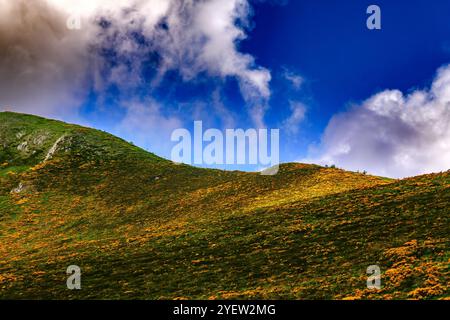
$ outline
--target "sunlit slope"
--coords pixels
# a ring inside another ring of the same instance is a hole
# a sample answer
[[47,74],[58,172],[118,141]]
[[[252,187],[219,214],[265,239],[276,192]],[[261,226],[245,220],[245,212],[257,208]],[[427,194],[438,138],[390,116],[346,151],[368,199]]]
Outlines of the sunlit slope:
[[[450,195],[450,175],[446,173],[396,181],[312,165],[294,164],[281,165],[279,174],[270,176],[248,173],[200,169],[167,161],[103,132],[36,117],[0,112],[0,225],[0,298],[129,298],[150,299],[169,298],[286,298],[293,299],[316,298],[440,298],[447,297]],[[383,288],[379,293],[366,290],[366,267],[378,264],[383,272]],[[82,291],[71,291],[66,288],[66,267],[73,264],[82,267]]]

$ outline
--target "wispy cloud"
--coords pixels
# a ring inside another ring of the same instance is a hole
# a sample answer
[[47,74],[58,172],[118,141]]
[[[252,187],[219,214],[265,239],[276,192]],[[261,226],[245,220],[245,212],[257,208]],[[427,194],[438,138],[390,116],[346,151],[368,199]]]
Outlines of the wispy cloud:
[[305,80],[304,77],[299,74],[287,69],[284,69],[283,73],[283,77],[289,82],[293,89],[298,90],[301,88],[304,83]]
[[156,149],[160,155],[170,155],[171,145],[166,141],[170,141],[170,137],[173,130],[182,127],[183,123],[179,117],[172,115],[165,115],[160,104],[152,99],[148,99],[144,101],[139,101],[125,102],[123,105],[126,111],[124,118],[113,129],[113,133],[124,138],[133,143],[139,146],[154,152]]
[[298,133],[300,124],[302,123],[305,117],[307,109],[305,105],[303,103],[296,101],[290,101],[290,109],[291,113],[289,117],[283,122],[283,127],[289,135],[297,134]]

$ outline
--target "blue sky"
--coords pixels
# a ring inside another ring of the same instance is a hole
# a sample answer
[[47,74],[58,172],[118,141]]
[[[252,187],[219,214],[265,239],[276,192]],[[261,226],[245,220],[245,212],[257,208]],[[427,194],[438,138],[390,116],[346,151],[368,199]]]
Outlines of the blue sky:
[[[289,161],[298,156],[297,152],[305,154],[307,145],[310,141],[319,139],[328,122],[333,115],[346,109],[350,102],[359,102],[384,89],[398,89],[406,92],[416,87],[421,87],[429,85],[437,68],[450,61],[450,52],[448,46],[450,39],[450,24],[448,19],[450,12],[450,3],[445,1],[435,1],[431,6],[429,1],[290,1],[286,6],[275,6],[268,4],[261,4],[255,7],[254,27],[248,40],[243,42],[242,50],[256,55],[258,63],[276,72],[285,67],[304,76],[306,83],[299,97],[308,107],[308,114],[302,127],[301,133],[304,138],[298,150],[292,150],[285,155]],[[272,85],[274,93],[271,103],[273,107],[269,117],[277,118],[277,114],[284,114],[286,110],[286,97],[284,93],[283,83],[277,83],[275,78]],[[379,4],[382,12],[382,30],[372,31],[365,27],[367,17],[366,8],[373,3]]]
[[[56,55],[55,65],[75,75],[68,80],[58,73],[57,81],[41,81],[43,88],[26,87],[30,96],[41,93],[47,105],[74,104],[71,108],[28,107],[29,101],[9,94],[0,104],[21,111],[49,116],[88,125],[117,134],[167,159],[173,144],[169,139],[171,131],[178,127],[192,128],[193,120],[203,120],[205,128],[251,128],[263,126],[281,129],[281,162],[304,161],[337,165],[350,170],[367,170],[371,173],[393,176],[405,176],[446,169],[447,145],[442,147],[450,132],[445,128],[430,136],[434,129],[431,113],[440,119],[447,113],[445,98],[447,92],[437,94],[432,87],[446,79],[445,67],[450,61],[450,2],[418,0],[376,1],[348,0],[278,1],[212,0],[210,7],[189,5],[184,10],[174,4],[170,12],[160,0],[152,0],[147,7],[136,7],[136,11],[144,13],[140,28],[130,28],[131,17],[123,15],[123,7],[106,8],[103,0],[92,1],[99,7],[83,8],[81,15],[83,29],[67,32],[67,42],[76,44],[66,56],[73,56],[73,62],[59,56],[65,49],[48,40],[47,56]],[[368,30],[366,8],[374,3],[381,8],[381,30]],[[416,157],[428,140],[442,142],[429,150],[429,158]],[[428,96],[419,102],[425,107],[419,113],[413,93],[424,93]],[[71,87],[70,93],[58,95],[45,94],[45,89],[64,93],[64,80]],[[27,50],[33,50],[29,43],[21,39],[19,43]],[[42,73],[36,73],[29,81],[39,82]],[[77,1],[65,0],[65,7],[76,6]],[[64,10],[52,0],[48,1],[55,10]],[[148,18],[149,12],[159,14],[153,21]],[[222,21],[227,27],[217,28],[216,21]],[[24,61],[17,61],[16,71],[24,65]],[[93,36],[87,40],[81,36],[82,32]],[[4,80],[1,84],[5,92],[9,87]],[[379,111],[388,106],[390,114]],[[251,165],[238,169],[253,170]],[[84,58],[77,61],[74,52]],[[442,162],[436,162],[435,157],[442,157]]]

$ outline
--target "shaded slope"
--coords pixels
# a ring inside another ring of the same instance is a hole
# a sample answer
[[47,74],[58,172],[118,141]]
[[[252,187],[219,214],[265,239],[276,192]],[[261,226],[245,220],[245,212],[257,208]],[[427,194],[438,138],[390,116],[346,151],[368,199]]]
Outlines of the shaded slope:
[[34,165],[52,158],[65,156],[78,157],[85,161],[103,159],[120,159],[126,155],[130,155],[135,158],[150,158],[156,161],[163,160],[132,145],[121,139],[101,131],[30,115],[7,112],[0,112],[0,163],[12,165]]
[[[293,164],[283,165],[277,176],[262,176],[258,174],[200,169],[172,163],[145,152],[105,133],[30,116],[0,113],[1,158],[10,161],[4,165],[0,179],[0,297],[5,298],[239,298],[322,298],[367,297],[371,298],[442,297],[447,295],[448,270],[449,198],[450,178],[448,173],[395,181],[311,165]],[[45,128],[52,138],[31,157],[15,151],[22,142],[16,133],[24,128],[31,128],[28,139]],[[383,291],[376,293],[365,291],[366,267],[377,263],[386,275]],[[83,290],[76,292],[65,289],[65,268],[72,263],[83,269]],[[60,136],[77,136],[45,162],[46,155]]]

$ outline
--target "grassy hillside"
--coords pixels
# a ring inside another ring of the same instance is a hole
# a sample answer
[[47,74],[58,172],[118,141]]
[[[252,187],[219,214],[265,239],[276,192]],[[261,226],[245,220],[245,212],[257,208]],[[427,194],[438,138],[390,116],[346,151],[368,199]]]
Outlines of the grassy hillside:
[[[270,176],[248,173],[201,169],[167,161],[103,132],[27,115],[0,112],[0,298],[65,299],[123,298],[128,299],[173,299],[177,298],[212,299],[280,298],[285,299],[352,299],[449,298],[450,172],[428,175],[398,181],[312,165],[298,164],[283,164],[278,175]],[[82,290],[72,291],[66,288],[66,267],[73,264],[82,267]],[[376,292],[366,289],[366,267],[378,264],[382,271],[382,289]]]

